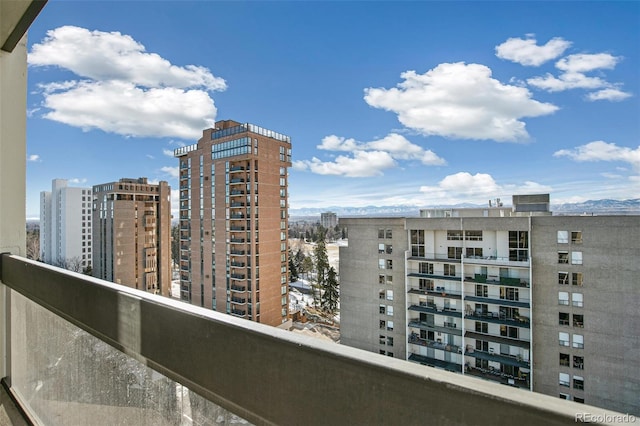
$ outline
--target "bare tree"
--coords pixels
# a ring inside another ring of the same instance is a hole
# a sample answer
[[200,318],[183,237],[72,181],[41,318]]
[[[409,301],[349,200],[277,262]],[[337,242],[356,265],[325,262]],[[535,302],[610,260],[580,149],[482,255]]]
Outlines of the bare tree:
[[27,230],[26,239],[26,252],[27,258],[36,260],[40,260],[40,244],[39,229],[33,229],[31,230]]

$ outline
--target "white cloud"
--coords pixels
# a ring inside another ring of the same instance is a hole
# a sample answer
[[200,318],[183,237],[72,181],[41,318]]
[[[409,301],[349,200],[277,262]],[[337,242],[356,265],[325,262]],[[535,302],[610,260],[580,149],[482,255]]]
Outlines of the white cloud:
[[528,89],[512,85],[505,85],[491,77],[492,73],[488,67],[478,64],[461,63],[444,63],[423,74],[418,74],[414,71],[408,71],[400,74],[404,80],[395,88],[366,88],[364,99],[369,105],[397,113],[399,121],[407,127],[418,131],[423,134],[466,139],[490,139],[502,142],[523,140],[529,138],[522,117],[533,117],[550,114],[559,108],[552,104],[539,102],[532,99]]
[[177,178],[179,175],[179,169],[177,166],[173,167],[167,166],[165,166],[160,169],[160,170],[165,173],[171,176],[172,177]]
[[83,184],[87,183],[87,179],[85,178],[73,178],[68,180],[68,183],[73,184]]
[[163,155],[174,158],[174,150],[168,149],[162,149]]
[[543,45],[538,46],[536,39],[531,36],[525,39],[517,38],[510,38],[503,43],[495,47],[497,57],[508,60],[527,66],[538,66],[563,54],[566,49],[570,47],[572,43],[559,37],[553,38]]
[[146,87],[174,87],[178,88],[203,87],[209,90],[223,90],[227,87],[224,79],[213,76],[207,68],[191,65],[183,67],[177,66],[155,53],[147,53],[144,46],[128,35],[115,32],[89,31],[88,29],[72,26],[64,26],[48,31],[43,42],[34,44],[28,57],[29,64],[35,66],[56,66],[67,69],[80,76],[96,80],[122,80]]
[[155,158],[154,156],[150,154],[146,154],[146,157],[150,159],[155,159]]
[[527,80],[527,83],[535,87],[551,92],[555,92],[573,89],[596,89],[610,85],[606,81],[598,77],[589,77],[581,73],[566,73],[560,74],[558,78],[548,73],[543,77],[534,77]]
[[604,69],[613,69],[622,58],[606,53],[600,53],[598,54],[578,54],[570,55],[557,61],[555,65],[559,70],[564,71],[556,77],[548,73],[544,76],[540,76],[527,79],[528,84],[537,88],[551,92],[556,92],[574,89],[602,89],[595,92],[588,93],[586,99],[590,101],[604,100],[615,101],[622,101],[632,95],[617,88],[621,84],[613,84],[600,77],[592,77],[584,74],[587,72]]
[[97,129],[126,136],[145,137],[179,137],[187,139],[196,139],[201,135],[202,129],[213,126],[216,110],[213,101],[206,92],[199,90],[185,90],[175,88],[143,89],[128,82],[118,81],[95,82],[81,81],[69,90],[45,94],[44,106],[50,110],[43,117],[87,130]]
[[473,175],[467,172],[459,172],[448,176],[443,179],[435,186],[421,186],[420,190],[430,203],[440,203],[453,204],[465,202],[478,203],[485,203],[490,199],[504,196],[504,194],[521,194],[544,193],[552,192],[549,186],[542,185],[535,182],[527,181],[522,184],[507,184],[499,185],[491,175],[482,173],[477,173]]
[[408,141],[404,136],[395,133],[391,133],[383,138],[369,142],[359,142],[354,139],[331,135],[323,138],[321,144],[317,146],[317,149],[341,152],[350,152],[352,156],[340,155],[333,161],[324,162],[315,157],[310,160],[301,160],[293,163],[294,170],[309,170],[314,173],[325,175],[339,175],[349,177],[369,177],[382,175],[384,170],[398,166],[397,160],[416,160],[426,165],[442,165],[446,163],[444,159],[440,158],[434,153]]
[[556,64],[556,68],[569,73],[582,73],[592,71],[598,69],[613,69],[621,59],[620,57],[615,57],[607,53],[601,53],[597,54],[573,54],[559,60]]
[[600,173],[600,175],[608,179],[619,179],[623,178],[623,176],[619,174],[604,172],[602,173]]
[[304,160],[293,162],[294,169],[299,170],[309,170],[314,173],[322,175],[335,175],[349,177],[369,177],[382,175],[384,170],[395,167],[396,163],[389,153],[380,151],[354,151],[353,157],[339,156],[332,162],[324,162],[315,157],[310,160]]
[[640,145],[635,149],[627,147],[620,147],[613,143],[609,143],[602,141],[594,141],[572,149],[565,149],[557,151],[553,154],[556,157],[566,156],[578,162],[613,161],[619,161],[629,163],[635,170],[640,171]]
[[90,31],[79,27],[66,26],[49,31],[44,41],[33,45],[28,59],[31,66],[56,66],[71,71],[84,79],[53,82],[39,85],[44,99],[43,106],[49,110],[42,117],[87,130],[97,129],[126,136],[141,137],[175,137],[185,139],[196,139],[200,137],[203,128],[211,127],[215,121],[217,110],[208,92],[227,88],[225,81],[212,75],[208,69],[192,65],[182,67],[174,65],[157,54],[146,52],[144,47],[130,36],[115,32]]
[[627,98],[633,96],[629,93],[625,92],[615,88],[606,88],[608,89],[603,89],[596,92],[589,93],[586,98],[591,101],[603,100],[616,101],[621,101]]
[[32,154],[27,157],[27,161],[32,162],[40,162],[42,161],[39,155],[37,154]]

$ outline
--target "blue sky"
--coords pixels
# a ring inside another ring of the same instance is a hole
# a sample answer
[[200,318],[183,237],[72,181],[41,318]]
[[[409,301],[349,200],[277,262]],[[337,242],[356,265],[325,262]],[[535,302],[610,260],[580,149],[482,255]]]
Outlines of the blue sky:
[[50,189],[52,178],[68,178],[73,185],[88,186],[129,177],[147,176],[151,181],[166,180],[176,189],[177,160],[168,154],[177,147],[196,142],[204,128],[221,119],[251,122],[292,137],[294,165],[290,170],[290,208],[405,204],[427,206],[465,202],[482,203],[497,197],[508,201],[513,193],[551,192],[552,203],[608,198],[621,199],[640,198],[640,2],[611,2],[299,2],[49,1],[29,31],[27,217],[39,217],[39,191]]

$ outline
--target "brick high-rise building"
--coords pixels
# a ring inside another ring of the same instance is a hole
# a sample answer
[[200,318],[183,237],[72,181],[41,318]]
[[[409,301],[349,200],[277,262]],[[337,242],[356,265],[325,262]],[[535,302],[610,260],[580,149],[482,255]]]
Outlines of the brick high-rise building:
[[180,221],[180,267],[181,299],[190,303],[277,327],[288,319],[288,241],[287,167],[291,166],[291,144],[288,136],[251,124],[226,120],[217,122],[214,128],[204,130],[202,138],[195,144],[177,149],[173,154],[179,159]]
[[94,226],[93,239],[93,276],[120,284],[169,297],[171,290],[171,272],[170,237],[171,215],[170,188],[165,180],[156,184],[148,184],[146,177],[137,179],[121,179],[117,182],[101,184],[93,187],[93,222]]

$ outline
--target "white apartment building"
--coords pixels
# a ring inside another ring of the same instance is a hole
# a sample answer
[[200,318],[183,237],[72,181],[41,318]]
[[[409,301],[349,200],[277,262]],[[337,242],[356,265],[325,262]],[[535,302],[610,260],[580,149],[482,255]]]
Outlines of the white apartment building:
[[40,259],[46,263],[81,271],[92,265],[92,188],[69,187],[66,179],[53,179],[51,191],[42,191],[40,195]]

